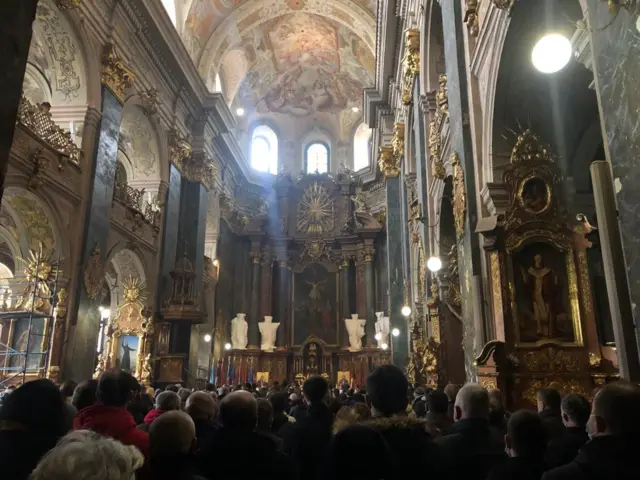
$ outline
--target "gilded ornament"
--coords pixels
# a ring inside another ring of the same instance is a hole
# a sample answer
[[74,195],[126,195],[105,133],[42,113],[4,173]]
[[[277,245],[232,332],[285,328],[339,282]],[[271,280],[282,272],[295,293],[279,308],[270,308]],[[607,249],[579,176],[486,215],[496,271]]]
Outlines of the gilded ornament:
[[578,264],[580,279],[581,291],[585,312],[589,313],[593,313],[592,294],[589,275],[589,270],[587,256],[586,252],[580,251],[578,254]]
[[182,172],[184,164],[192,155],[192,148],[187,136],[182,135],[174,126],[168,133],[168,140],[169,158],[172,163]]
[[444,114],[448,115],[449,106],[448,105],[448,91],[447,74],[439,74],[439,86],[436,95],[437,109]]
[[101,250],[98,244],[96,243],[88,260],[85,268],[84,279],[84,284],[87,295],[91,300],[95,300],[99,295],[101,293],[104,280],[104,266],[101,257]]
[[458,263],[458,246],[454,243],[451,247],[447,255],[448,259],[448,266],[446,276],[449,285],[448,286],[447,303],[456,307],[461,307],[461,292]]
[[152,382],[152,370],[151,355],[149,352],[144,358],[142,365],[142,370],[140,378],[142,384],[146,386],[150,386]]
[[62,11],[78,8],[79,8],[82,2],[82,0],[56,0],[56,3],[59,9]]
[[411,105],[413,96],[413,86],[414,80],[420,71],[420,30],[410,29],[405,32],[405,49],[402,61],[403,77],[403,84],[402,101],[404,105]]
[[549,347],[538,351],[531,351],[526,353],[523,359],[525,367],[531,372],[540,373],[573,372],[578,372],[580,369],[579,357],[552,347]]
[[139,93],[139,95],[144,113],[148,116],[156,114],[158,110],[158,107],[161,103],[158,97],[158,90],[155,88],[149,88]]
[[494,390],[497,388],[496,385],[495,381],[491,380],[486,380],[482,382],[483,387],[488,390]]
[[386,178],[394,178],[399,176],[400,172],[400,166],[399,159],[394,155],[394,151],[393,147],[388,146],[384,146],[379,148],[378,164],[381,171]]
[[132,304],[136,303],[142,305],[143,305],[146,299],[145,292],[146,287],[146,283],[137,277],[130,276],[125,278],[122,284],[125,304]]
[[217,168],[211,157],[206,154],[194,155],[185,159],[182,164],[182,171],[184,178],[194,182],[198,182],[205,186],[209,191],[214,190]]
[[116,52],[115,45],[111,43],[106,43],[103,49],[102,60],[102,83],[109,88],[120,101],[124,104],[125,90],[133,85],[135,76],[131,70],[127,67],[122,59]]
[[491,288],[493,296],[494,318],[502,320],[504,311],[503,310],[502,285],[502,280],[500,260],[499,253],[496,251],[492,251],[490,255],[491,283]]
[[589,352],[589,364],[591,368],[600,368],[602,361],[602,357],[592,352]]
[[297,228],[298,232],[313,235],[319,235],[328,233],[333,230],[334,223],[334,203],[329,193],[324,186],[316,182],[307,187],[298,205]]
[[[324,259],[330,261],[332,256],[331,248],[322,240],[313,240],[306,243],[300,258],[300,261],[307,259],[313,262],[318,262]],[[286,261],[281,261],[280,264],[281,268],[290,268]]]
[[453,210],[457,237],[461,238],[464,233],[466,206],[466,197],[464,181],[464,173],[460,164],[460,160],[458,155],[455,151],[452,155],[451,160],[454,174],[453,179]]
[[392,142],[393,153],[396,158],[396,162],[400,165],[401,159],[403,158],[405,151],[405,125],[402,123],[394,123]]
[[499,9],[504,10],[510,11],[513,7],[515,3],[518,0],[491,0],[495,7]]
[[527,162],[546,163],[554,163],[555,159],[549,147],[541,142],[538,136],[530,129],[526,129],[522,134],[518,135],[510,156],[510,163],[515,164]]
[[99,354],[97,363],[96,368],[93,375],[93,379],[96,380],[103,374],[106,369],[106,354],[104,353],[100,353],[102,354]]
[[479,32],[478,8],[479,0],[466,0],[466,7],[464,21],[467,26],[470,35],[476,38]]
[[61,288],[57,293],[57,300],[56,304],[55,313],[57,319],[64,318],[66,317],[68,305],[68,292],[66,288]]
[[58,262],[52,260],[52,253],[44,250],[41,242],[37,251],[30,250],[28,259],[21,259],[26,265],[24,272],[27,285],[22,294],[16,299],[15,303],[11,306],[11,310],[20,311],[36,311],[50,315],[51,307],[50,299],[52,295],[51,293],[50,284],[54,283],[60,272]]

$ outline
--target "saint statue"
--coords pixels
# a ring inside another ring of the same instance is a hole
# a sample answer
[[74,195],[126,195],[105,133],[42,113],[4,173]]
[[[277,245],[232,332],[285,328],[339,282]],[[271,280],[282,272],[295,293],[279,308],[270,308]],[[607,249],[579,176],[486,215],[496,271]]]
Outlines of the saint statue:
[[261,343],[261,350],[269,352],[273,352],[275,348],[276,338],[276,333],[280,323],[272,323],[273,316],[265,316],[263,322],[259,322],[258,324],[261,335],[262,342]]
[[311,287],[309,294],[309,298],[313,301],[319,300],[321,298],[320,287],[324,282],[325,281],[313,282],[307,281],[307,283],[312,286]]
[[554,294],[553,290],[557,283],[557,278],[554,274],[552,269],[544,266],[542,255],[538,253],[533,258],[533,265],[526,270],[521,267],[521,271],[525,284],[530,286],[529,296],[530,298],[532,315],[536,325],[536,332],[538,336],[544,336],[551,337],[554,332]]
[[129,347],[128,342],[125,337],[121,345],[123,350],[122,358],[120,364],[120,369],[126,372],[130,373],[132,372],[131,367],[131,361],[130,352],[135,351],[136,348]]
[[377,320],[375,324],[376,337],[379,348],[384,344],[388,345],[389,329],[389,317],[384,317],[384,312],[375,312],[376,318]]
[[362,350],[362,338],[365,333],[365,328],[366,320],[358,319],[358,314],[352,314],[350,319],[345,319],[345,324],[348,332],[348,336],[350,345],[349,347],[349,351],[354,352]]
[[248,325],[245,319],[246,314],[242,313],[238,313],[237,316],[232,319],[231,324],[232,335],[231,336],[232,349],[237,350],[245,350],[247,346],[248,340]]

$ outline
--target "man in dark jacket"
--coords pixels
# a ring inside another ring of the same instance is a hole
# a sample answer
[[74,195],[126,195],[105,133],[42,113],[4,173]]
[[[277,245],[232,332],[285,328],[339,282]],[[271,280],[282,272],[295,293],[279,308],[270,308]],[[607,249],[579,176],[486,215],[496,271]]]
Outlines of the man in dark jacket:
[[81,410],[74,419],[74,429],[87,429],[115,439],[126,445],[136,446],[147,459],[148,451],[148,436],[146,432],[136,428],[136,424],[134,419],[127,409],[128,404],[139,387],[136,379],[128,373],[121,370],[104,372],[99,380],[96,395],[99,403]]
[[591,440],[584,445],[577,456],[572,462],[549,471],[543,475],[542,480],[628,480],[640,478],[640,463],[638,458],[640,450],[640,439],[638,435],[640,428],[640,387],[626,382],[617,382],[605,385],[596,395],[593,401],[591,414],[587,426]]
[[186,412],[192,419],[195,426],[197,443],[199,447],[206,445],[221,426],[217,419],[217,413],[218,409],[217,404],[212,395],[207,392],[198,391],[191,394],[186,402]]
[[284,392],[275,392],[268,396],[268,399],[272,406],[273,410],[272,432],[278,436],[282,436],[281,432],[282,428],[291,422],[292,417],[289,417],[286,413],[288,398]]
[[585,398],[579,395],[572,394],[565,397],[562,401],[561,407],[562,415],[562,419],[566,429],[566,434],[553,440],[549,444],[546,459],[548,468],[554,468],[571,462],[576,456],[581,447],[588,441],[588,435],[586,431],[586,427],[590,414],[590,404]]
[[433,390],[427,395],[426,400],[427,409],[426,420],[428,426],[431,434],[438,436],[446,432],[452,426],[453,422],[448,415],[448,397],[444,392],[437,390]]
[[491,469],[501,462],[505,460],[504,445],[502,440],[489,423],[489,401],[488,392],[479,384],[467,384],[461,388],[456,397],[454,408],[454,419],[456,423],[452,426],[448,433],[436,439],[437,443],[444,448],[451,463],[454,474],[451,478],[458,478],[468,480],[484,480]]
[[407,396],[408,382],[403,372],[397,367],[393,365],[384,365],[375,369],[369,376],[367,380],[367,387],[368,397],[371,403],[371,413],[374,418],[365,424],[381,433],[393,454],[396,477],[402,479],[415,477],[417,473],[427,478],[446,478],[447,466],[443,459],[442,450],[434,443],[432,438],[426,430],[424,423],[408,417],[406,411],[409,400]]
[[[202,446],[197,454],[201,474],[209,479],[238,478],[239,472],[244,472],[249,465],[253,465],[261,477],[286,480],[293,478],[293,469],[288,459],[278,452],[275,443],[269,439],[259,435],[255,431],[257,420],[257,405],[256,400],[250,392],[240,390],[227,394],[220,404],[220,418],[222,426],[212,437],[208,443]],[[248,478],[254,474],[247,474],[242,478]]]
[[180,409],[180,397],[175,392],[169,391],[163,391],[155,398],[155,408],[151,409],[146,415],[142,424],[138,425],[138,428],[147,432],[149,431],[149,426],[159,417],[166,412]]
[[296,421],[283,438],[284,442],[284,449],[289,455],[296,467],[296,471],[310,479],[323,479],[327,464],[328,446],[331,439],[333,418],[326,403],[326,399],[328,392],[328,383],[323,377],[316,375],[308,378],[303,385],[303,395],[308,406],[306,416]]
[[539,390],[537,397],[537,406],[539,414],[547,430],[549,441],[553,441],[561,437],[567,433],[562,421],[561,410],[561,403],[562,399],[560,393],[556,390],[552,388],[544,388]]
[[507,424],[505,439],[506,448],[510,458],[494,467],[486,480],[540,480],[545,468],[544,457],[547,444],[547,434],[542,421],[536,413],[525,410],[519,410],[510,417]]

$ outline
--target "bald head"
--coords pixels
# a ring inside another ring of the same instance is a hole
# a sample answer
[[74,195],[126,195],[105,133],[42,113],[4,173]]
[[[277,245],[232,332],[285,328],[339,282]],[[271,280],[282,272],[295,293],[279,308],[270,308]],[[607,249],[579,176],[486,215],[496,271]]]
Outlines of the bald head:
[[225,428],[240,430],[251,431],[255,430],[257,419],[257,402],[253,395],[247,391],[240,390],[229,394],[222,400],[220,407],[220,420]]
[[591,435],[612,435],[626,437],[633,437],[640,428],[640,386],[623,381],[606,384],[594,397],[592,408],[592,414],[588,422],[587,429]]
[[180,399],[178,395],[174,392],[170,391],[164,391],[159,393],[155,400],[155,408],[160,410],[169,411],[174,410],[178,410],[180,406]]
[[186,413],[179,411],[170,411],[157,418],[150,426],[149,431],[150,456],[154,457],[185,454],[190,451],[195,441],[195,426],[193,420]]
[[487,418],[489,414],[489,396],[487,390],[479,384],[474,384],[470,383],[463,386],[459,391],[456,397],[455,404],[454,418],[456,421],[464,419],[479,418]]
[[215,400],[209,392],[198,391],[191,394],[187,399],[185,409],[192,419],[197,420],[210,420],[216,417],[218,408]]

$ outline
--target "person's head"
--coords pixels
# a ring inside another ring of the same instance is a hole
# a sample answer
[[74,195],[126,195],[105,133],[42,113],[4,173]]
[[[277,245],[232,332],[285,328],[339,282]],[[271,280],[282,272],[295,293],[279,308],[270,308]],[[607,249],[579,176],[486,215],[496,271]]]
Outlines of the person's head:
[[303,385],[303,394],[308,404],[313,405],[323,402],[327,396],[328,390],[328,382],[321,376],[315,375],[308,378]]
[[209,421],[217,417],[218,409],[217,403],[211,394],[207,392],[193,392],[186,401],[185,410],[191,417],[194,421],[198,420]]
[[281,392],[276,392],[269,395],[268,399],[271,403],[273,409],[274,415],[282,414],[286,410],[288,403],[288,398],[286,394]]
[[479,384],[470,383],[463,386],[459,391],[456,397],[454,408],[454,421],[469,419],[488,418],[489,414],[489,398],[487,390]]
[[149,454],[153,466],[153,458],[159,458],[183,455],[189,453],[195,445],[196,437],[196,432],[194,423],[190,416],[183,412],[178,410],[174,410],[166,413],[157,418],[149,427]]
[[256,400],[250,392],[240,390],[229,394],[225,396],[220,405],[220,420],[225,428],[244,431],[251,431],[255,430],[257,419],[257,404]]
[[175,392],[169,391],[164,391],[157,396],[155,400],[155,408],[159,410],[167,411],[178,410],[180,407],[180,400],[179,396]]
[[98,381],[96,396],[99,402],[107,406],[120,407],[125,407],[132,399],[135,393],[138,389],[138,383],[134,377],[128,373],[121,370],[114,370],[103,373]]
[[191,394],[191,390],[184,388],[180,388],[178,392],[177,393],[179,397],[181,403],[183,407]]
[[358,422],[366,421],[371,418],[371,412],[365,403],[355,403],[352,408],[354,413],[356,416]]
[[266,431],[270,431],[273,421],[273,408],[270,402],[263,398],[259,398],[257,401],[258,416],[257,425],[258,430]]
[[5,397],[3,405],[0,411],[0,421],[5,421],[27,431],[54,437],[61,437],[66,434],[70,427],[64,400],[58,388],[54,383],[46,379],[40,379],[25,383]]
[[460,389],[461,389],[461,385],[449,383],[445,386],[444,391],[444,392],[447,396],[448,400],[448,402],[452,404],[455,403],[455,400]]
[[93,405],[96,403],[96,393],[98,382],[99,381],[91,379],[91,380],[84,381],[79,384],[74,391],[71,402],[78,412],[79,411]]
[[498,411],[503,409],[502,394],[500,390],[493,388],[488,390],[489,403],[491,411]]
[[348,406],[344,406],[339,409],[334,418],[333,431],[337,432],[345,428],[358,422],[356,415],[352,408]]
[[540,459],[544,456],[547,446],[548,439],[546,430],[540,416],[531,411],[525,410],[519,410],[510,416],[507,426],[507,432],[505,436],[506,449],[511,457],[523,457],[535,459]]
[[[393,468],[390,449],[382,434],[367,425],[352,425],[344,428],[334,435],[329,446],[329,476],[335,480],[386,479],[391,478]],[[375,461],[358,462],[358,467],[354,468],[353,458],[362,458],[375,459]]]
[[551,388],[543,388],[538,391],[537,398],[537,407],[539,413],[545,410],[560,411],[562,398],[558,390]]
[[416,401],[413,405],[413,411],[414,413],[417,418],[422,418],[426,417],[427,412],[427,408],[426,401],[421,399]]
[[426,403],[427,411],[439,415],[446,415],[448,410],[448,403],[449,403],[447,395],[443,392],[438,390],[432,390],[426,397]]
[[63,397],[65,398],[72,397],[73,394],[78,384],[74,381],[72,380],[68,380],[63,383],[60,387],[60,391]]
[[580,395],[572,394],[562,398],[561,409],[563,422],[566,427],[576,427],[585,428],[589,418],[591,407],[587,399]]
[[640,429],[640,387],[627,382],[620,381],[605,385],[602,389],[597,392],[592,403],[591,414],[587,423],[587,430],[590,437],[609,435],[624,437],[635,436]]
[[177,393],[179,392],[180,386],[176,384],[169,384],[171,385],[167,385],[165,388],[166,391],[171,391]]
[[403,372],[397,366],[388,364],[378,367],[370,374],[367,380],[367,390],[372,406],[371,415],[388,417],[397,414],[404,414],[408,403],[406,394],[408,386],[408,381]]
[[43,457],[29,478],[33,480],[44,480],[69,478],[76,478],[102,480],[130,480],[134,478],[134,474],[143,464],[144,460],[143,456],[135,446],[126,446],[111,438],[102,436],[94,432],[85,430],[77,430],[63,437],[58,444]]

